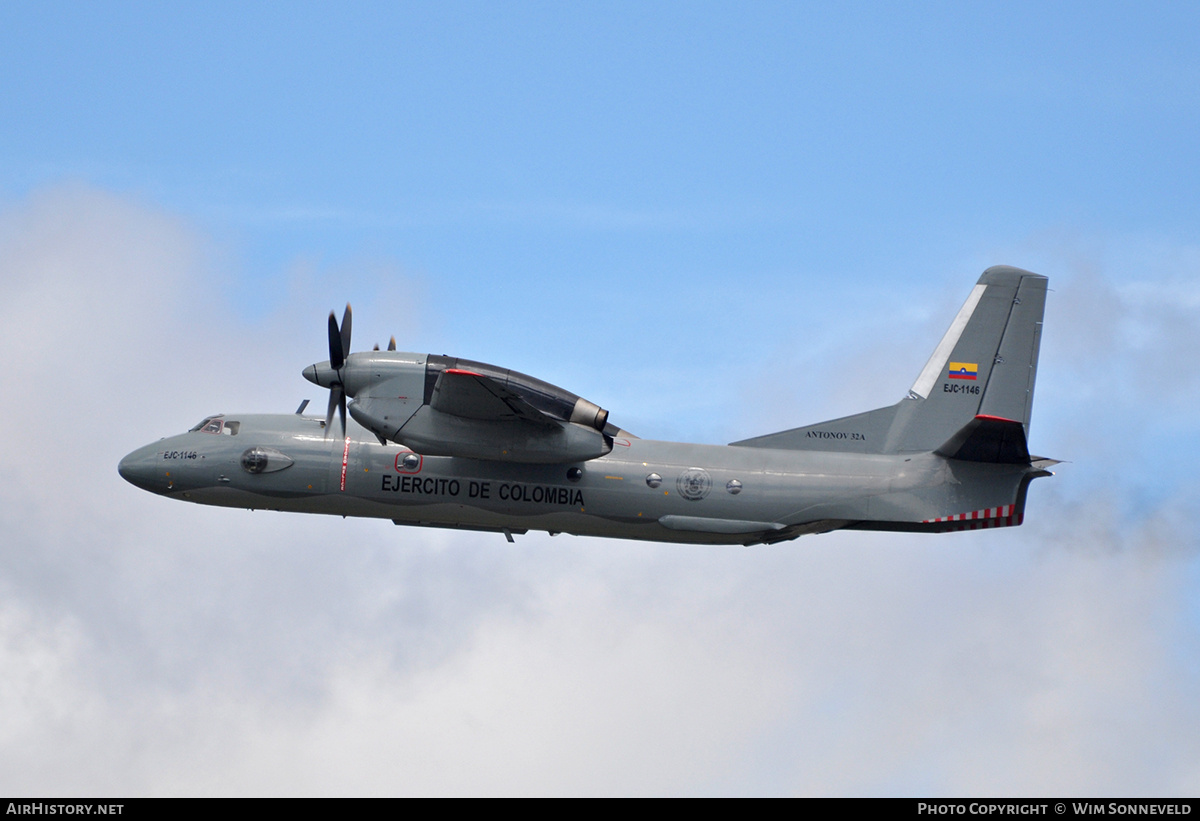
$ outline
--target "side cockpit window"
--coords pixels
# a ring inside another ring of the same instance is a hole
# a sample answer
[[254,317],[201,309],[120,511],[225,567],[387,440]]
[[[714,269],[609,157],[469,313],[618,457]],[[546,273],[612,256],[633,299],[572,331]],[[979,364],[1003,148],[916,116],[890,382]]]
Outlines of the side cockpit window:
[[200,432],[214,434],[235,435],[239,432],[240,424],[238,421],[226,420],[221,416],[215,416],[206,418],[188,431],[190,432]]

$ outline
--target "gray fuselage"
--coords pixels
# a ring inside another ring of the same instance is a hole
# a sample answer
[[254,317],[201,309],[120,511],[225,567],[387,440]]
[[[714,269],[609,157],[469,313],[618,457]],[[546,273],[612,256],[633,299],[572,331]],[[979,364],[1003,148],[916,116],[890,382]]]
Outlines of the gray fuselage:
[[569,464],[525,464],[417,454],[396,444],[383,445],[352,422],[347,438],[326,437],[322,419],[290,414],[218,416],[220,432],[190,431],[138,449],[121,461],[120,475],[146,490],[181,500],[220,506],[392,519],[395,523],[519,533],[528,530],[685,543],[744,544],[775,541],[841,528],[931,531],[962,529],[934,521],[928,511],[963,511],[1012,505],[1023,492],[1030,471],[1022,466],[958,462],[932,453],[860,454],[687,444],[617,437],[608,456]]

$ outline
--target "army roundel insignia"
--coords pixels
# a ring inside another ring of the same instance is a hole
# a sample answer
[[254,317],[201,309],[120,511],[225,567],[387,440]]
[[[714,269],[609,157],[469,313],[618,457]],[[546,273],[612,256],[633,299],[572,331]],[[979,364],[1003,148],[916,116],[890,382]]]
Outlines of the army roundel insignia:
[[712,479],[706,470],[699,468],[690,468],[679,475],[677,482],[677,490],[686,499],[693,501],[701,500],[709,494],[712,486]]

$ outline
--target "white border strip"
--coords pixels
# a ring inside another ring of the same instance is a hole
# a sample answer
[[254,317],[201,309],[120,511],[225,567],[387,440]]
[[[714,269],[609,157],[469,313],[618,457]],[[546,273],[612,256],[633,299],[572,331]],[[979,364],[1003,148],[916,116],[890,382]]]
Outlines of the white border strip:
[[927,397],[938,379],[950,356],[956,346],[987,286],[983,282],[975,285],[969,296],[911,388],[911,393],[922,399]]

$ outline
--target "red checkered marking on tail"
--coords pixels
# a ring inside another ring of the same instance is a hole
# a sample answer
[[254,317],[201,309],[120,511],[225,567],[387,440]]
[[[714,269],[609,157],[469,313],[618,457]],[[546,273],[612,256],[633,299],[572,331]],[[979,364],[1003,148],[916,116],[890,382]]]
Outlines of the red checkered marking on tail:
[[1002,506],[983,509],[954,515],[923,520],[923,523],[930,524],[952,523],[956,525],[946,530],[971,530],[1022,525],[1023,519],[1023,513],[1016,513],[1016,506],[1011,504]]

